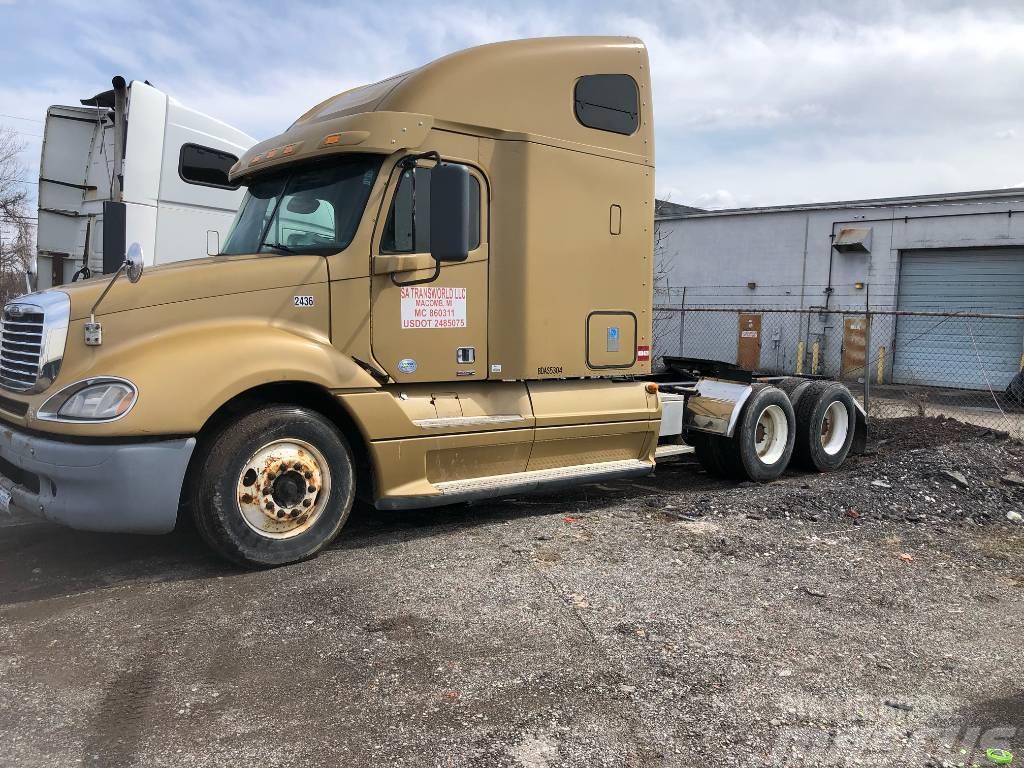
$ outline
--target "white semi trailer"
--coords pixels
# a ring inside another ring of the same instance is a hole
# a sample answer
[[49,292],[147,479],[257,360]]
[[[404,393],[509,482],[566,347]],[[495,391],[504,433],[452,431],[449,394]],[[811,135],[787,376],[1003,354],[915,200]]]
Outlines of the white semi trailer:
[[36,288],[43,289],[84,277],[115,271],[122,263],[128,242],[142,244],[149,265],[206,256],[226,235],[245,190],[228,181],[228,170],[256,140],[239,130],[184,105],[148,83],[114,77],[111,89],[81,101],[81,106],[52,105],[47,111],[39,178]]

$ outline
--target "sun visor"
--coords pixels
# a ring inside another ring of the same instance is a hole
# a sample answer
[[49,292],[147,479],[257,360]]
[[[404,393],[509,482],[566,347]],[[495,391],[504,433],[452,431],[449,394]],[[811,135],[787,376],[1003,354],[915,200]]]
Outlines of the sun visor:
[[297,123],[281,135],[260,143],[249,149],[231,169],[229,176],[232,183],[246,183],[246,178],[270,169],[332,154],[353,152],[387,154],[406,149],[413,149],[422,145],[433,125],[434,119],[428,115],[398,112],[366,112],[313,122]]

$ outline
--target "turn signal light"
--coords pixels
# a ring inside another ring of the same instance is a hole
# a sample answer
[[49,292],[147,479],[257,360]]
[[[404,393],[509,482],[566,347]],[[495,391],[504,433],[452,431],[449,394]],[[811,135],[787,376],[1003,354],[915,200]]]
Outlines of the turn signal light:
[[645,388],[648,393],[652,394],[656,394],[659,390],[659,385],[654,382],[647,383]]

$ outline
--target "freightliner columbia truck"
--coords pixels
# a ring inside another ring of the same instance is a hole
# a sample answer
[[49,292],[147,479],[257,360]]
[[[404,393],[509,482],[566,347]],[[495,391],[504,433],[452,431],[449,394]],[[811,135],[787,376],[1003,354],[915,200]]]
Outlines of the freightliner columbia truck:
[[250,568],[281,565],[313,556],[339,534],[357,497],[378,509],[403,510],[649,474],[659,453],[693,449],[709,472],[759,481],[775,479],[793,459],[819,472],[837,467],[864,438],[866,419],[846,388],[834,382],[763,378],[714,361],[672,359],[668,374],[651,375],[654,137],[648,55],[641,41],[631,38],[560,38],[499,43],[462,51],[382,82],[344,92],[308,110],[282,134],[248,149],[229,173],[247,192],[219,256],[144,269],[143,248],[132,244],[118,274],[22,297],[4,308],[0,367],[0,508],[89,530],[164,533],[190,514],[206,543],[227,559]]

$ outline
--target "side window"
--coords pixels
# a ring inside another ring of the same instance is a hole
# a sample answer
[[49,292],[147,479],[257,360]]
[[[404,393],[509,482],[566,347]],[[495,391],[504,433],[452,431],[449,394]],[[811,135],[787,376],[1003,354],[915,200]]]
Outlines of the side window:
[[[403,171],[388,214],[381,238],[381,251],[385,253],[430,253],[430,168],[417,168]],[[476,249],[480,244],[480,183],[472,176],[470,207],[474,214],[471,218],[470,249]]]
[[230,183],[228,179],[228,173],[231,167],[237,162],[238,158],[230,153],[194,144],[184,144],[181,149],[179,159],[179,175],[186,183],[229,189],[237,189],[239,185]]
[[626,135],[634,133],[639,128],[639,98],[637,85],[631,76],[622,74],[600,74],[580,77],[576,84],[574,96],[574,107],[577,120],[583,125],[590,128]]

